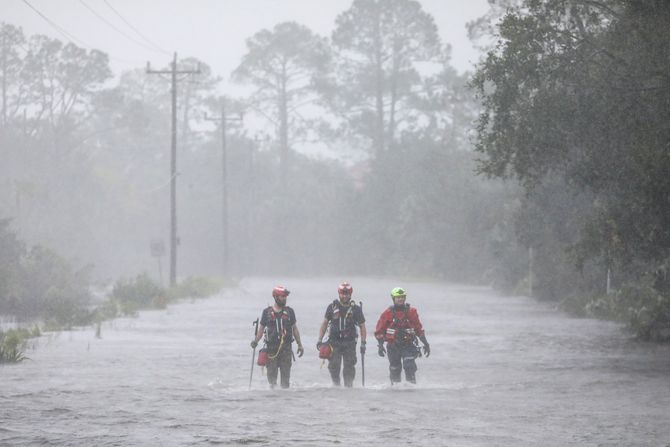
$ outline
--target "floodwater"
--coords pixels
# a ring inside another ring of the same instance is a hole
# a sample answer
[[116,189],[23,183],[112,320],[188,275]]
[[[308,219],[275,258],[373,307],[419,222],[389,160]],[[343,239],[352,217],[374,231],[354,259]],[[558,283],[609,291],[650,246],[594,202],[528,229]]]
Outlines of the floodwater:
[[[417,307],[433,350],[431,357],[418,359],[417,385],[389,383],[387,359],[378,357],[371,336],[365,362],[366,388],[361,388],[360,363],[354,389],[332,388],[327,368],[318,358],[315,342],[326,305],[335,298],[339,278],[295,279],[252,278],[218,296],[170,306],[167,310],[141,312],[138,318],[124,318],[105,323],[99,340],[92,328],[42,337],[27,362],[0,367],[0,445],[147,446],[223,445],[324,446],[330,445],[393,446],[670,446],[670,346],[634,342],[617,324],[585,319],[572,319],[546,305],[523,297],[501,297],[486,288],[467,287],[434,282],[394,282],[386,279],[348,278],[354,288],[354,300],[362,300],[370,334],[380,313],[390,304],[389,289],[402,285],[408,292],[408,302]],[[262,371],[255,366],[250,390],[252,322],[271,301],[270,290],[279,282],[292,291],[288,302],[295,310],[307,353],[294,363],[290,390],[270,390]]]

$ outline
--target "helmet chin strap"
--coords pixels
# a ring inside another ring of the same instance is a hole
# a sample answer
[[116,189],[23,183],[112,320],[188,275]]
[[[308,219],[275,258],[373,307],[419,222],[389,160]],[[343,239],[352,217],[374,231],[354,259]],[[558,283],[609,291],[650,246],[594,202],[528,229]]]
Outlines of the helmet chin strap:
[[281,303],[279,297],[274,297],[276,305],[283,308],[286,304],[286,300],[285,300],[282,302]]

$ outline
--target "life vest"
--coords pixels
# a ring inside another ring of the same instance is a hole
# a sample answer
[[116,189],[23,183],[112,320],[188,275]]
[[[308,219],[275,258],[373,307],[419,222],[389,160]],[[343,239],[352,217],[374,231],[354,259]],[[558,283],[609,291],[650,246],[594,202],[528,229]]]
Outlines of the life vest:
[[416,338],[416,332],[411,322],[408,317],[410,307],[409,304],[405,304],[402,309],[398,310],[393,306],[388,307],[392,315],[392,322],[386,330],[384,336],[384,340],[390,343],[396,342],[405,343],[413,343]]
[[352,300],[349,306],[342,306],[338,300],[334,300],[331,306],[332,312],[331,325],[329,335],[329,340],[349,340],[357,338],[356,323],[354,320],[354,308],[357,306]]
[[292,327],[293,323],[290,318],[288,307],[285,307],[276,313],[272,307],[268,307],[266,310],[269,314],[269,321],[265,329],[265,341],[267,345],[274,346],[281,344],[287,345],[292,342],[293,338],[292,331]]

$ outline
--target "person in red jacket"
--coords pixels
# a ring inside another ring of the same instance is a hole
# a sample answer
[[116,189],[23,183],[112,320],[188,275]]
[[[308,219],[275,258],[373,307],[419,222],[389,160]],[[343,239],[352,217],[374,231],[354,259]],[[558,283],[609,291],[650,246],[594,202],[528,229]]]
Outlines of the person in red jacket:
[[[416,372],[417,368],[415,360],[420,354],[417,338],[423,343],[423,350],[426,357],[430,356],[430,347],[416,309],[405,303],[406,293],[404,289],[397,287],[391,291],[392,305],[381,314],[376,327],[375,336],[378,342],[378,353],[382,358],[388,352],[390,378],[392,383],[401,382],[401,369],[405,370],[405,378],[408,382],[416,383]],[[383,348],[386,341],[387,349]]]

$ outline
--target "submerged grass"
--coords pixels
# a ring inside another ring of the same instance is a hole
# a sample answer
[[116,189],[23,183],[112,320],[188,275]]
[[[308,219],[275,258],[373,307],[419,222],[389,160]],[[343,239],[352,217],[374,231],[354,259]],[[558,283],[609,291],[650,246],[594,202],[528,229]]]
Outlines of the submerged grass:
[[0,330],[0,364],[5,363],[18,363],[28,359],[25,355],[25,351],[27,347],[27,343],[29,339],[37,337],[41,335],[40,329],[36,326],[32,329],[23,328],[11,329],[5,332]]

